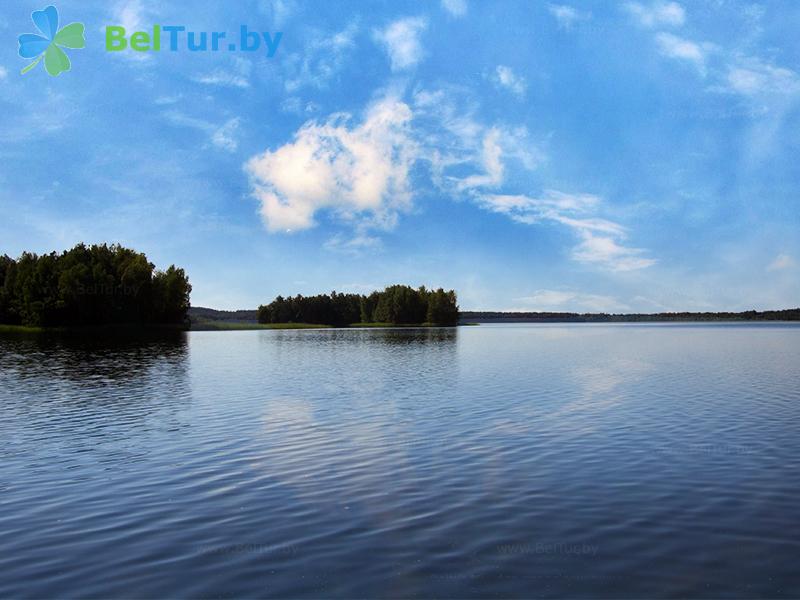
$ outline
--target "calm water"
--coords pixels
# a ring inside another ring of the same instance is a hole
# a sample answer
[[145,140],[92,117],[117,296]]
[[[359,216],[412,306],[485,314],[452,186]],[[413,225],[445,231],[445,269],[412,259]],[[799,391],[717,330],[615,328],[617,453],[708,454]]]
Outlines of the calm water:
[[800,328],[786,325],[504,325],[435,330],[387,330],[194,332],[169,339],[105,342],[66,338],[0,337],[0,597],[237,597],[242,596],[369,597],[799,597],[800,586]]

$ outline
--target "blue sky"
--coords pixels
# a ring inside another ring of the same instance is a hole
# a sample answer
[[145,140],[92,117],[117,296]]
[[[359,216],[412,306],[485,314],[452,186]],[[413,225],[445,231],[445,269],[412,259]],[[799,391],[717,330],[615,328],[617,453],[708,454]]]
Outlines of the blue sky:
[[[399,282],[456,288],[463,309],[610,311],[737,310],[800,306],[800,79],[800,5],[788,2],[490,2],[463,0],[421,2],[302,2],[298,0],[180,3],[167,0],[59,1],[60,23],[85,22],[87,48],[68,51],[73,70],[52,79],[41,66],[22,76],[16,36],[35,30],[29,14],[45,3],[9,0],[0,14],[0,253],[47,252],[85,242],[118,242],[145,252],[159,267],[174,263],[186,268],[194,287],[192,304],[223,308],[252,308],[280,294],[370,290]],[[263,52],[105,52],[105,25],[148,31],[155,25],[182,25],[193,31],[282,31],[283,37],[272,59]]]

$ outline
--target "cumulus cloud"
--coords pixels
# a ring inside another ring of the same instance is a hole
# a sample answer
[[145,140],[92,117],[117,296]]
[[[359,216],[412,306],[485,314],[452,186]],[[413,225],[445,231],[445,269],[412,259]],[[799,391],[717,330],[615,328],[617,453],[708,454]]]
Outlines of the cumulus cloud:
[[767,270],[769,271],[773,271],[789,269],[795,266],[795,261],[790,255],[786,254],[780,254],[768,265]]
[[509,91],[518,97],[523,97],[527,88],[527,83],[523,76],[515,74],[511,68],[500,64],[496,69],[492,79],[497,86]]
[[680,26],[684,24],[685,18],[685,12],[682,6],[676,2],[655,2],[647,5],[637,2],[629,2],[624,5],[628,12],[644,27],[675,26]]
[[417,64],[421,59],[424,52],[420,40],[420,36],[427,28],[427,22],[424,18],[410,17],[395,21],[382,30],[375,32],[375,37],[385,48],[390,58],[392,71],[397,71],[407,69]]
[[6,68],[2,66],[0,66],[0,80],[5,79],[7,78],[8,72]]
[[336,115],[323,123],[308,121],[295,135],[292,141],[274,150],[268,150],[247,162],[246,169],[251,178],[255,195],[261,203],[261,216],[270,231],[306,229],[313,226],[315,214],[322,209],[333,209],[346,219],[365,218],[375,225],[389,227],[395,222],[397,211],[409,207],[411,196],[408,175],[416,156],[416,147],[408,130],[412,114],[409,106],[395,98],[386,98],[372,104],[360,125],[353,125],[350,115]]
[[507,215],[516,222],[533,225],[545,222],[555,222],[570,228],[582,240],[573,249],[572,258],[580,262],[597,265],[615,271],[628,271],[644,268],[655,264],[655,260],[645,256],[645,250],[624,246],[621,242],[627,235],[626,229],[619,224],[593,215],[601,206],[601,198],[588,194],[569,194],[549,189],[542,197],[536,198],[523,195],[485,194],[480,197],[479,202],[483,207],[494,212]]
[[457,17],[461,17],[465,15],[467,11],[467,5],[466,0],[442,0],[441,3],[443,8],[449,13],[453,16]]
[[581,11],[569,5],[549,4],[547,9],[556,20],[560,29],[569,30],[577,23],[591,18],[591,13]]
[[673,35],[673,34],[662,32],[655,36],[660,53],[668,57],[687,61],[702,69],[704,68],[707,46],[699,44],[690,40]]
[[417,90],[410,105],[391,95],[373,103],[359,123],[348,114],[333,115],[323,122],[312,120],[305,123],[288,143],[252,158],[246,165],[264,222],[269,231],[297,231],[315,226],[315,217],[321,210],[353,226],[353,238],[340,234],[327,241],[326,249],[355,254],[377,248],[380,239],[370,233],[373,228],[392,228],[400,213],[410,208],[413,192],[409,174],[415,165],[425,165],[437,190],[454,198],[467,198],[481,207],[527,225],[554,223],[568,228],[580,239],[571,254],[575,260],[617,271],[640,269],[656,263],[643,250],[623,244],[628,234],[624,226],[599,216],[604,204],[599,197],[588,194],[569,194],[550,189],[538,197],[497,193],[505,183],[507,169],[515,162],[529,171],[545,159],[529,141],[526,129],[483,124],[469,107],[456,103],[451,93]]

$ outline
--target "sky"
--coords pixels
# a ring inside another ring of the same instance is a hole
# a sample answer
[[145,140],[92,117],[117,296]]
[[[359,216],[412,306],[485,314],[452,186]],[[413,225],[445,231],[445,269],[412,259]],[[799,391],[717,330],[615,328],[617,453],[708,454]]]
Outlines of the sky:
[[[719,1],[558,2],[452,0],[367,2],[278,0],[184,3],[167,0],[57,1],[61,27],[76,20],[86,26],[86,48],[67,50],[72,70],[51,78],[41,64],[21,76],[29,61],[18,56],[17,35],[36,32],[30,12],[44,8],[44,2],[4,0],[0,13],[0,233],[0,254],[59,251],[80,243],[120,243],[143,252],[161,269],[173,263],[186,269],[193,287],[192,305],[228,309],[253,308],[280,295],[370,291],[395,283],[456,289],[462,310],[636,312],[770,309],[800,307],[800,3]],[[283,34],[272,57],[265,51],[189,51],[183,38],[172,52],[166,37],[160,52],[105,51],[106,26],[125,26],[127,36],[158,24],[199,32],[223,31],[235,41],[241,30]]]

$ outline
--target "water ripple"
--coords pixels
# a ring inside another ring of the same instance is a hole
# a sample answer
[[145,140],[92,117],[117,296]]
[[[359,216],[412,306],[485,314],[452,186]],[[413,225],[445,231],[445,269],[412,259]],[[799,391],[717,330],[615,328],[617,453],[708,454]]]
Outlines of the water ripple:
[[787,597],[800,596],[800,524],[796,507],[800,483],[800,328],[789,326],[670,326],[519,325],[445,329],[195,332],[162,338],[115,341],[56,336],[0,338],[0,596],[275,597]]

